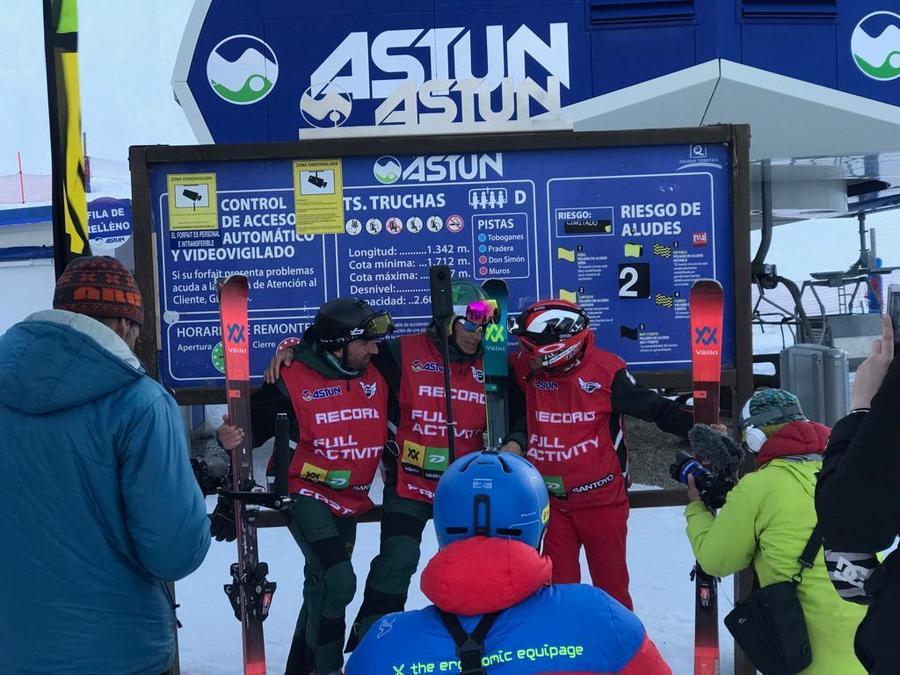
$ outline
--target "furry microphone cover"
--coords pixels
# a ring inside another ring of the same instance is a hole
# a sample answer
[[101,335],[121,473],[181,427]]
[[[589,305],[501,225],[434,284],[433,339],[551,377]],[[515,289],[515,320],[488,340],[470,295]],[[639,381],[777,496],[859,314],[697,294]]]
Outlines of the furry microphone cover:
[[688,436],[692,453],[696,459],[719,475],[728,476],[737,472],[744,458],[744,452],[742,447],[728,436],[720,433],[705,424],[696,424],[690,431]]

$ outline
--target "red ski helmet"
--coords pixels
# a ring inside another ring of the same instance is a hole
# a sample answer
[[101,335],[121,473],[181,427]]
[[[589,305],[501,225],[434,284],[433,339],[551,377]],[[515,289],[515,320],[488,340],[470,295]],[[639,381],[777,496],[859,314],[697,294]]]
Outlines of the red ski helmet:
[[550,370],[563,370],[574,365],[575,361],[581,357],[591,335],[588,316],[582,308],[572,302],[554,299],[537,302],[525,309],[518,317],[509,319],[509,332],[518,337],[521,350],[529,360],[539,359],[541,367]]

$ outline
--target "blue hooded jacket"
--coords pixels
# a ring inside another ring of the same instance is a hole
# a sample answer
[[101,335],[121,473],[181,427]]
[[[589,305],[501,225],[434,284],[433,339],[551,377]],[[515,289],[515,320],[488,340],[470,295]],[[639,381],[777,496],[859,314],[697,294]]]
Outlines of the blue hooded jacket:
[[146,374],[123,340],[105,325],[87,316],[54,310],[36,313],[0,336],[0,427],[3,439],[0,462],[0,675],[109,673],[159,675],[170,667],[174,659],[175,613],[163,582],[181,579],[199,567],[209,547],[209,527],[204,501],[190,468],[182,418],[172,397]]
[[418,673],[460,673],[455,641],[442,622],[437,608],[457,615],[464,630],[471,633],[484,613],[500,612],[483,642],[482,663],[491,675],[673,675],[637,617],[602,590],[582,584],[550,585],[552,563],[524,542],[498,537],[476,536],[451,543],[437,553],[425,567],[421,581],[422,591],[436,604],[424,609],[388,614],[370,628],[348,660],[345,675],[414,675]]

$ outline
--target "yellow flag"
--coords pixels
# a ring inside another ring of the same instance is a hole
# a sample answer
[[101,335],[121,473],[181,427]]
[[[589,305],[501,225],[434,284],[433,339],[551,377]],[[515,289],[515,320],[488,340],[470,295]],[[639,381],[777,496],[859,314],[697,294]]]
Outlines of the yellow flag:
[[571,262],[575,262],[575,251],[561,247],[558,247],[558,259],[565,260]]
[[54,252],[57,278],[71,260],[81,255],[90,255],[87,227],[87,206],[84,159],[81,138],[77,43],[77,0],[44,0],[45,36],[45,54],[48,72],[48,99],[51,112],[51,154],[53,169],[53,218]]
[[624,243],[624,253],[625,257],[640,257],[642,254],[643,245],[634,243]]
[[559,295],[560,299],[569,301],[573,303],[577,303],[577,297],[576,292],[560,288]]

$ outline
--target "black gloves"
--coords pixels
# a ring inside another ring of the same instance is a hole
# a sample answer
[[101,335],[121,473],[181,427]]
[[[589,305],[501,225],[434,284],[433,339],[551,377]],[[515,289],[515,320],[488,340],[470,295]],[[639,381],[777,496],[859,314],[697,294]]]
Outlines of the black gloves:
[[233,499],[219,495],[217,504],[212,515],[210,529],[211,535],[218,541],[226,541],[230,542],[236,540],[235,513],[235,504]]

